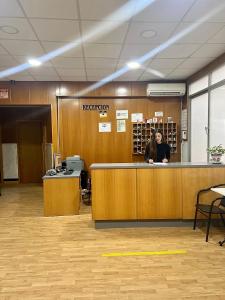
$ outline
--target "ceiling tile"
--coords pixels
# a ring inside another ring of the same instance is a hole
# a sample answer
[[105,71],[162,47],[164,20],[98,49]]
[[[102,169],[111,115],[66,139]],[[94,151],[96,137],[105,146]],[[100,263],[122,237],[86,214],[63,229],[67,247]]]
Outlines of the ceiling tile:
[[116,67],[117,63],[117,59],[105,58],[86,58],[85,60],[86,68],[90,69],[95,68],[93,69],[102,68],[112,68]]
[[193,52],[197,50],[200,46],[199,44],[176,44],[167,48],[161,52],[157,55],[157,58],[187,58],[192,55]]
[[[0,55],[2,55],[6,54],[7,55],[8,54],[6,50],[0,45]],[[0,42],[1,42],[1,41],[0,40]]]
[[60,81],[60,77],[57,75],[33,75],[32,77],[37,81]]
[[[188,22],[198,21],[200,18],[209,13],[214,9],[222,4],[223,6],[224,2],[225,1],[217,0],[197,0],[189,11],[186,15],[183,21]],[[220,9],[220,12],[211,18],[210,17],[210,22],[224,22],[225,20],[225,9]]]
[[204,44],[201,48],[196,51],[191,57],[206,58],[215,58],[224,53],[225,51],[225,44]]
[[[99,20],[106,17],[107,16],[111,15],[114,11],[121,7],[121,6],[127,2],[126,0],[93,0],[79,0],[80,12],[81,17],[82,19],[93,20]],[[109,18],[109,20],[123,20],[123,16],[120,15],[120,17],[114,18]]]
[[115,29],[111,31],[105,35],[104,34],[104,30],[105,28],[109,28],[116,25],[116,22],[100,22],[102,23],[95,21],[82,21],[82,34],[85,39],[86,33],[90,32],[93,28],[100,27],[99,34],[95,33],[94,38],[88,39],[88,43],[96,41],[98,43],[122,43],[126,35],[126,33],[128,29],[128,23],[123,23],[122,25]]
[[[159,23],[139,22],[132,22],[129,28],[128,34],[125,41],[126,43],[135,44],[148,44],[152,43],[153,44],[157,44],[162,42],[166,40],[170,36],[177,25],[179,23]],[[147,33],[147,31],[152,31],[153,35],[155,32],[154,36],[150,38],[146,38],[141,35],[145,32]]]
[[84,75],[70,76],[60,75],[62,76],[60,76],[63,81],[86,81],[86,76]]
[[175,69],[173,68],[167,68],[159,70],[159,69],[149,67],[145,69],[145,73],[142,76],[146,75],[147,78],[147,74],[148,74],[153,77],[158,79],[162,79],[167,78],[165,77]]
[[16,0],[0,0],[0,17],[24,17],[23,11],[21,9]]
[[122,50],[120,58],[124,59],[128,59],[129,60],[138,58],[145,54],[149,52],[156,47],[158,46],[154,45],[150,45],[138,44],[136,45],[132,44],[125,44],[123,50]]
[[[209,38],[213,37],[218,31],[224,27],[224,23],[205,23],[201,24],[195,29],[188,34],[186,35],[178,41],[175,43],[202,43],[206,42]],[[191,23],[181,23],[177,28],[174,34],[174,36],[179,33],[183,32],[193,24]]]
[[185,60],[176,68],[178,69],[182,68],[189,69],[187,68],[192,68],[192,66],[194,66],[199,69],[200,69],[207,65],[211,60],[208,58],[189,58]]
[[92,81],[97,82],[95,81],[100,81],[104,78],[103,77],[99,75],[100,76],[94,75],[96,76],[87,75],[87,81]]
[[9,76],[9,80],[22,81],[34,81],[33,77],[29,75],[23,75],[23,73],[21,74],[16,74]]
[[210,39],[206,42],[210,43],[225,43],[225,25],[221,30]]
[[181,69],[177,69],[172,72],[168,75],[170,79],[171,78],[178,79],[178,78],[183,79],[185,79],[192,75],[199,70],[196,68],[191,68],[193,69],[189,68],[187,69],[185,68]]
[[114,71],[114,69],[112,68],[110,69],[86,69],[87,75],[88,76],[100,76],[101,78],[111,75]]
[[8,55],[0,55],[0,67],[11,67],[16,65],[17,64],[16,60],[12,57]]
[[151,63],[150,62],[149,67],[154,68],[158,70],[170,68],[176,68],[176,66],[177,66],[185,60],[183,59],[159,59],[155,58],[157,59],[153,59]]
[[19,0],[22,5],[25,11],[27,16],[31,18],[35,17],[42,18],[48,18],[69,19],[77,19],[78,17],[77,11],[76,0],[23,0]]
[[73,69],[69,68],[71,69],[65,68],[56,68],[57,71],[60,76],[85,76],[85,70],[83,69],[77,69],[75,68]]
[[54,58],[56,59],[51,60],[52,64],[56,67],[69,68],[74,68],[83,69],[84,67],[84,65],[83,58],[73,58],[59,57]]
[[[63,47],[68,44],[64,43],[56,42],[42,42],[42,44],[44,48],[47,52],[50,52]],[[63,57],[83,57],[81,46],[80,45],[75,48],[75,47],[71,50],[64,52],[60,55]]]
[[191,6],[195,0],[158,0],[156,1],[155,1],[144,10],[132,19],[136,20],[134,21],[155,22],[176,22],[180,21]]
[[39,76],[57,76],[57,74],[54,68],[50,67],[41,66],[37,67],[34,67],[29,69],[29,73],[32,75]]
[[134,81],[138,80],[138,78],[142,75],[143,71],[144,70],[133,70],[131,71],[130,71],[126,73],[115,79],[115,81]]
[[[27,20],[23,18],[0,18],[0,39],[14,39],[33,40],[37,40],[36,36]],[[18,32],[12,34],[6,33],[2,30],[4,30],[4,26],[7,26],[12,27],[13,30],[17,30]]]
[[80,37],[79,30],[79,26],[78,21],[68,20],[63,20],[41,19],[30,19],[31,22],[37,34],[39,39],[45,41],[71,41],[76,39]]
[[21,55],[29,57],[34,56],[42,55],[43,53],[43,51],[38,41],[27,41],[9,40],[2,40],[1,43],[11,54],[16,55]]
[[118,58],[119,55],[121,50],[121,45],[115,44],[85,44],[84,47],[85,57],[93,57],[112,58]]

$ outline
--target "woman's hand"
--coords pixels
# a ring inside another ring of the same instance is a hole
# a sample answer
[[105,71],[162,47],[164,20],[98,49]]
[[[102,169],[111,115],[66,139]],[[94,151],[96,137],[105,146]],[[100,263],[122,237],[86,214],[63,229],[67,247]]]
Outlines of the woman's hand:
[[161,161],[164,163],[168,163],[168,159],[165,158]]
[[153,159],[149,159],[149,164],[153,164]]

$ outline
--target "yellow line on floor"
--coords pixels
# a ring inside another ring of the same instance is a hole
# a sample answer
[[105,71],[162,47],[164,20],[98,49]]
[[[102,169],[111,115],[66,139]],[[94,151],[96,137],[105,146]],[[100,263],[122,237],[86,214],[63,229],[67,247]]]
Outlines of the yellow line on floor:
[[133,252],[115,253],[106,253],[102,254],[102,256],[107,257],[112,257],[129,256],[137,256],[160,255],[169,255],[180,254],[184,254],[188,253],[184,250],[168,250],[164,251],[160,251],[142,252]]

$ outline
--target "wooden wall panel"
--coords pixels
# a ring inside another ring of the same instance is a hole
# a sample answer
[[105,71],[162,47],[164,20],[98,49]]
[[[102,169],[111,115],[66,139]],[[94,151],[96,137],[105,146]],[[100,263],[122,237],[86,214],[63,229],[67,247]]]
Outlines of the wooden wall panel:
[[[1,102],[2,104],[25,105],[39,105],[51,104],[51,110],[52,134],[53,147],[53,151],[57,152],[61,151],[64,157],[75,154],[80,154],[85,160],[88,165],[94,162],[120,162],[143,161],[143,156],[132,156],[132,137],[131,133],[132,127],[130,120],[126,120],[126,133],[116,133],[116,126],[115,111],[118,109],[128,109],[130,117],[130,113],[142,112],[145,119],[153,117],[155,111],[163,111],[165,117],[170,116],[180,125],[180,112],[181,106],[180,99],[176,98],[146,98],[146,83],[132,82],[116,82],[110,83],[96,90],[89,93],[90,97],[96,97],[70,101],[63,100],[64,104],[60,106],[59,123],[61,144],[58,143],[58,131],[56,91],[60,88],[65,90],[65,96],[74,96],[77,92],[91,84],[87,82],[17,82],[13,84],[1,82],[0,87],[9,87],[10,93],[10,99]],[[96,104],[101,103],[106,104],[110,104],[110,108],[107,118],[100,120],[98,111],[90,112],[85,112],[80,109],[81,103]],[[112,122],[112,132],[108,134],[98,132],[98,122],[103,122],[107,121]],[[125,87],[127,90],[125,97],[118,96],[118,88]],[[180,147],[178,147],[178,153],[174,155],[172,161],[180,161]]]
[[75,154],[79,154],[81,153],[80,149],[81,145],[80,138],[81,131],[80,120],[80,114],[79,101],[75,99],[62,99],[64,100],[59,100],[59,133],[60,147],[60,151],[62,154],[64,158]]
[[48,104],[48,84],[46,83],[40,82],[42,83],[36,82],[30,84],[30,103],[33,104]]
[[[92,98],[76,100],[68,99],[60,100],[59,111],[60,109],[60,146],[61,152],[64,158],[71,155],[78,154],[84,159],[87,167],[94,162],[122,162],[143,161],[143,156],[132,156],[132,124],[130,118],[130,114],[138,112],[143,113],[145,119],[147,119],[154,116],[155,111],[164,111],[165,120],[168,116],[172,116],[175,122],[180,122],[180,103],[179,99],[160,99],[159,101],[145,98],[135,99],[123,99],[119,98],[111,99],[95,99]],[[129,119],[126,122],[126,133],[117,133],[115,114],[118,109],[128,109],[129,113]],[[100,118],[98,111],[83,111],[81,106],[85,104],[95,104],[99,105],[104,104],[108,104],[110,108],[106,118]],[[99,133],[99,122],[111,122],[112,128],[112,132],[108,133]],[[173,161],[180,161],[180,152],[173,156]]]
[[11,93],[12,103],[15,104],[30,104],[30,89],[28,84],[23,82],[19,84],[12,84],[11,87]]

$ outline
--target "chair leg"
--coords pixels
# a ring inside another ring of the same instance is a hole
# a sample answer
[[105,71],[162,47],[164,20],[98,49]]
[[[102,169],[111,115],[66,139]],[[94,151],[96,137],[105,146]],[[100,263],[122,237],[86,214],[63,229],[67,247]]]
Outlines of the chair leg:
[[206,242],[208,242],[209,231],[211,223],[211,211],[209,214],[207,226],[206,237]]
[[222,246],[223,246],[224,242],[225,244],[225,238],[224,240],[219,242],[219,245]]
[[223,214],[220,214],[221,219],[224,225],[225,228],[225,220],[223,216]]
[[196,229],[197,217],[198,208],[196,204],[195,217],[194,221],[193,230],[195,230]]

